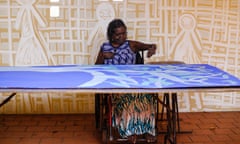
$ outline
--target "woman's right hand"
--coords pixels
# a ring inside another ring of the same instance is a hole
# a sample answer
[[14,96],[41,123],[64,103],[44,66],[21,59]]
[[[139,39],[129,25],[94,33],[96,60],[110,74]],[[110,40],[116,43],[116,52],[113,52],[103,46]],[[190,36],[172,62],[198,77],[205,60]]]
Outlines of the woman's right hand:
[[105,59],[110,59],[114,57],[114,53],[110,52],[103,52],[103,55]]

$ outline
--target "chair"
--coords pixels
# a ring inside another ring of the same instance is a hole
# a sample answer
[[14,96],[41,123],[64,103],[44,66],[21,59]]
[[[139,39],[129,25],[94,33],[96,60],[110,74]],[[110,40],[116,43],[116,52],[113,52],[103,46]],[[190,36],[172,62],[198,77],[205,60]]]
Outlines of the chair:
[[[108,113],[110,109],[107,107],[109,107],[108,102],[108,94],[95,94],[95,112],[96,128],[102,131],[102,140],[103,142],[107,142],[107,134],[106,130],[108,127],[108,125],[106,125],[110,122],[108,122],[109,118],[106,114]],[[140,51],[136,53],[136,63],[134,64],[144,64],[144,51]],[[114,138],[112,138],[112,133],[116,134],[115,133],[115,131],[112,131],[110,125],[110,130],[108,132],[110,136],[110,139],[114,140]],[[148,141],[146,138],[141,138],[144,136],[139,136],[141,137],[138,137],[141,142],[143,140]],[[121,138],[116,141],[118,141],[119,140],[125,142],[126,142],[126,139],[121,139]],[[156,140],[155,138],[154,140]],[[157,124],[156,125],[157,127]]]
[[143,50],[136,53],[136,63],[134,64],[144,64],[144,51]]

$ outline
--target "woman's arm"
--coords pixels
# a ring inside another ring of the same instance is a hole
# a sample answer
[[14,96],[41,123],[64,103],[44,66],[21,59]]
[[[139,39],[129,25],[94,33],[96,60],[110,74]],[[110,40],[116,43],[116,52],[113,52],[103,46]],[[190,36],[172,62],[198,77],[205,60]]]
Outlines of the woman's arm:
[[147,50],[148,51],[147,56],[148,57],[150,57],[155,54],[156,50],[156,44],[147,44],[142,42],[136,41],[131,41],[130,39],[129,43],[132,50],[132,51],[136,52],[138,51],[142,51],[143,49],[143,51]]
[[110,52],[105,52],[99,51],[99,53],[96,60],[95,64],[104,64],[104,59],[110,59],[114,57],[114,53]]
[[99,51],[95,64],[104,64],[104,57],[102,52],[100,51]]

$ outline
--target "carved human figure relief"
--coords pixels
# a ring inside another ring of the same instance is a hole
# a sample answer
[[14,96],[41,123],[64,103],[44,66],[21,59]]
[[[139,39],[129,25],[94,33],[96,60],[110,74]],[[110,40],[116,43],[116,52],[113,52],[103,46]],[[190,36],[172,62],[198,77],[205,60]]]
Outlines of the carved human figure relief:
[[107,3],[102,3],[98,5],[96,9],[96,13],[98,22],[92,30],[89,36],[87,45],[92,45],[91,49],[90,50],[91,58],[90,62],[93,64],[94,64],[98,53],[100,49],[101,44],[108,39],[106,37],[108,23],[115,17],[115,13],[114,9],[111,4]]
[[170,57],[174,60],[180,61],[184,61],[186,63],[201,63],[201,42],[199,34],[197,30],[196,29],[196,20],[192,14],[184,14],[179,17],[179,26],[181,30],[179,34],[177,36],[170,49]]
[[[179,17],[179,21],[180,32],[177,36],[170,49],[170,55],[171,59],[178,61],[182,61],[186,63],[191,64],[195,63],[196,64],[201,63],[201,49],[202,49],[200,37],[198,32],[196,29],[196,21],[195,17],[191,14],[184,14]],[[190,94],[185,92],[183,95],[183,100],[186,104],[186,107],[185,111],[189,111],[202,109],[202,100],[203,94],[201,93],[194,93],[193,92],[191,96],[188,95]],[[191,105],[191,99],[194,99],[196,107],[197,108],[192,108]]]
[[16,65],[48,65],[48,62],[46,53],[44,50],[43,42],[44,40],[40,37],[38,32],[37,29],[37,25],[39,25],[43,27],[46,27],[46,23],[44,22],[42,18],[33,5],[37,1],[35,0],[23,0],[25,1],[20,0],[16,0],[21,6],[20,10],[18,12],[16,20],[16,26],[15,24],[16,29],[20,30],[21,32],[21,36],[16,54],[15,66]]

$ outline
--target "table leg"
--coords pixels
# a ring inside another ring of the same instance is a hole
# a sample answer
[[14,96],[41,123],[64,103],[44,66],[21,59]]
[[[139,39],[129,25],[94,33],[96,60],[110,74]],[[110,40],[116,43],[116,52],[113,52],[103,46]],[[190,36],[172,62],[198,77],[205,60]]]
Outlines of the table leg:
[[172,97],[172,102],[170,105],[170,94],[168,97],[166,97],[165,101],[167,112],[166,111],[167,117],[167,131],[164,138],[164,144],[168,144],[168,143],[172,144],[176,144],[177,143],[176,138],[176,105],[174,103],[174,96],[171,95]]

